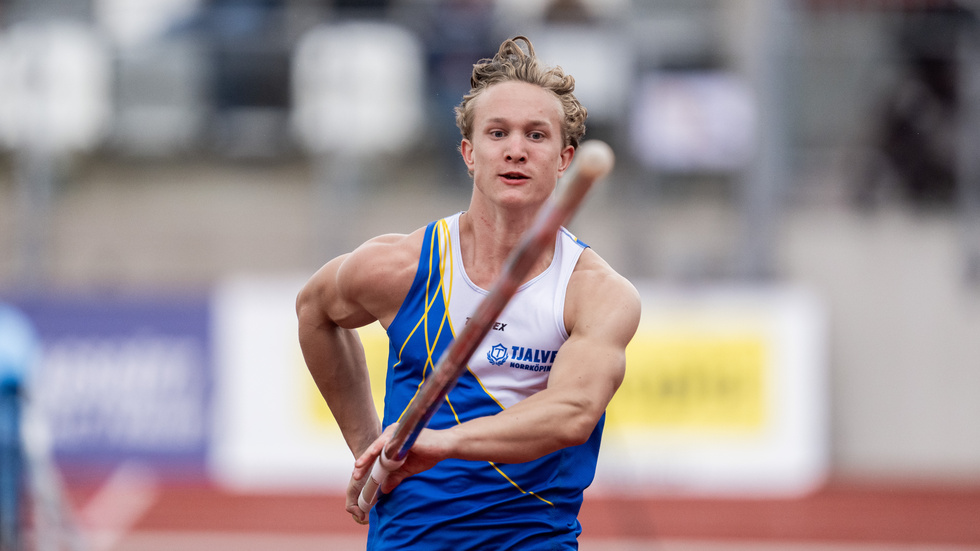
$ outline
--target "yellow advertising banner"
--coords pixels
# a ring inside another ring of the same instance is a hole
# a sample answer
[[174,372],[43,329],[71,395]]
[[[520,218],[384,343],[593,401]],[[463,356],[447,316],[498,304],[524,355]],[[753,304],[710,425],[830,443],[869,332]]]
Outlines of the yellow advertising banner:
[[645,327],[640,330],[627,350],[627,376],[607,411],[607,423],[609,427],[702,431],[759,432],[764,426],[769,413],[766,400],[770,377],[770,354],[767,342],[763,335],[752,333],[718,334],[691,329],[684,331],[661,330]]

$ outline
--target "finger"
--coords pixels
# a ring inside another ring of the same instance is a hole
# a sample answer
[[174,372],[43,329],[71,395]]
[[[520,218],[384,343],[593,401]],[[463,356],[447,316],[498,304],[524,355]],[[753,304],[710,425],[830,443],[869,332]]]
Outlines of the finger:
[[[355,522],[361,525],[366,525],[370,522],[368,520],[359,518],[357,513],[352,513],[352,517]],[[360,509],[357,510],[360,511]]]
[[380,491],[387,494],[394,490],[400,483],[411,474],[402,468],[398,469],[398,470],[391,472],[380,487]]
[[355,461],[355,468],[365,471],[369,469],[373,464],[382,451],[389,438],[395,424],[390,426],[376,439],[368,447]]
[[357,493],[355,496],[352,504],[349,496],[348,498],[348,502],[345,508],[346,511],[351,514],[354,521],[360,524],[368,524],[368,514],[361,510],[357,503]]
[[352,474],[353,479],[359,482],[360,486],[363,486],[366,481],[366,477],[380,454],[380,451],[378,454],[368,457],[366,461],[362,463],[359,459],[355,464]]
[[354,515],[354,510],[361,511],[358,505],[358,497],[367,479],[358,479],[353,475],[349,482],[346,494],[346,510]]
[[366,481],[364,475],[358,476],[358,474],[362,469],[355,468],[352,472],[348,487],[349,491],[359,491],[364,485]]
[[353,520],[359,524],[368,524],[369,520],[369,514],[363,511],[355,504],[353,507],[346,507],[347,512],[351,514]]

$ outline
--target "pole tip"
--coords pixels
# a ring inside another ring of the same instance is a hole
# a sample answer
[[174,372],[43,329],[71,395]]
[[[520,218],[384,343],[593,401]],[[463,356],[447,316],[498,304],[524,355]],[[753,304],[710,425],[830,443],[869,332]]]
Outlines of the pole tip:
[[608,174],[613,168],[615,161],[615,156],[611,147],[605,142],[598,140],[590,140],[582,143],[578,148],[576,155],[576,159],[578,164],[578,168],[583,174],[596,179],[601,178]]

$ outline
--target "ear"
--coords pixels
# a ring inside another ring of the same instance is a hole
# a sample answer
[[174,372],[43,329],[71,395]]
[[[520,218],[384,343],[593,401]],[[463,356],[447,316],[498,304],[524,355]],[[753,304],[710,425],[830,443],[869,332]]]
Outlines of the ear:
[[474,163],[473,146],[470,140],[463,138],[460,144],[460,152],[463,160],[467,167],[468,171],[472,174],[474,169]]
[[573,146],[569,145],[564,147],[560,155],[559,160],[558,176],[561,177],[569,167],[575,154],[576,150]]

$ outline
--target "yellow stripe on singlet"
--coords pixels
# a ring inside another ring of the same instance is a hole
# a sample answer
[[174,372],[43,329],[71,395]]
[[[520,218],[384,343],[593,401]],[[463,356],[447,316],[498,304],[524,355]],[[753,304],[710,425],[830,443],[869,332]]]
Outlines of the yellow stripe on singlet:
[[[448,319],[451,334],[452,326],[449,319],[448,302],[443,285],[447,253],[451,255],[451,241],[449,237],[448,226],[445,220],[441,220],[431,233],[430,240],[425,305],[422,315],[407,337],[399,352],[399,360],[392,367],[397,367],[401,362],[401,355],[420,325],[423,326],[424,337],[426,342],[427,358],[420,381],[413,396],[399,416],[399,422],[417,396],[426,379],[426,373],[434,368],[433,352]],[[429,313],[435,303],[437,294],[442,296],[444,305],[443,316],[434,340],[430,339],[428,319]],[[434,268],[438,268],[440,275],[440,280],[434,291],[431,287],[431,278]],[[438,267],[434,267],[434,256],[437,244],[440,255]],[[452,284],[450,278],[450,295]],[[450,260],[450,270],[452,265]]]

